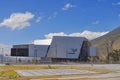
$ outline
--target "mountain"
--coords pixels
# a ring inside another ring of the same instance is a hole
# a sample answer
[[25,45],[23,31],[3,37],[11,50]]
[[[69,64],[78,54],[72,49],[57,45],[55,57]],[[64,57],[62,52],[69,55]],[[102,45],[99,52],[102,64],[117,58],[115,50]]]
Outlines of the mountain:
[[119,27],[106,34],[91,41],[91,44],[96,47],[97,51],[97,57],[98,55],[100,59],[107,59],[108,52],[109,54],[112,50],[116,49],[120,49],[120,25]]

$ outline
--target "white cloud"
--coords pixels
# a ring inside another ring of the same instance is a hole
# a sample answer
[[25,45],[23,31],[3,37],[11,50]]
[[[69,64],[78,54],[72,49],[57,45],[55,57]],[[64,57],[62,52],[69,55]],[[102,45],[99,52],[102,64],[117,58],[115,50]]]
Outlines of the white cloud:
[[120,2],[115,2],[117,3],[112,3],[112,5],[120,5]]
[[24,12],[26,13],[15,13],[11,14],[9,18],[2,20],[4,21],[0,23],[0,27],[7,27],[13,30],[18,29],[22,29],[28,26],[30,26],[29,20],[31,20],[34,16],[35,15],[29,12]]
[[100,23],[100,21],[98,20],[95,21],[91,23],[95,25],[96,25]]
[[50,45],[52,40],[53,39],[43,39],[41,40],[35,40],[31,43],[38,45]]
[[90,40],[94,39],[101,36],[106,34],[107,33],[108,33],[108,31],[106,32],[94,32],[86,30],[80,33],[73,33],[68,36],[76,36],[81,37],[85,37]]
[[103,2],[108,0],[96,0],[99,2]]
[[46,35],[45,36],[46,39],[52,39],[53,36],[66,36],[68,35],[63,32],[58,32],[60,33],[50,33]]
[[120,17],[120,14],[117,15]]
[[50,39],[52,39],[53,36],[72,36],[81,37],[85,37],[90,40],[94,39],[103,35],[107,34],[108,32],[109,31],[105,32],[94,32],[86,30],[80,33],[76,33],[66,34],[64,32],[56,33],[50,33],[46,35],[45,34],[45,38]]
[[62,10],[66,10],[70,9],[77,6],[71,5],[70,3],[66,3],[68,4],[65,4],[63,8],[62,9]]
[[40,16],[39,16],[36,21],[36,23],[39,23],[41,21],[42,17]]
[[53,14],[48,17],[49,20],[55,18],[56,18],[56,17],[58,14],[58,12],[54,12]]

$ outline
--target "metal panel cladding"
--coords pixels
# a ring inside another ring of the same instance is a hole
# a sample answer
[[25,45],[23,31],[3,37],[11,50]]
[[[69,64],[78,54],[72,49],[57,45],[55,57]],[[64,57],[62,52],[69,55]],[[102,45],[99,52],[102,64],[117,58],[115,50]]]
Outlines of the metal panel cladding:
[[47,57],[56,58],[70,58],[77,59],[79,56],[80,52],[83,42],[83,40],[86,38],[80,37],[75,37],[61,36],[54,36],[50,47],[48,52]]

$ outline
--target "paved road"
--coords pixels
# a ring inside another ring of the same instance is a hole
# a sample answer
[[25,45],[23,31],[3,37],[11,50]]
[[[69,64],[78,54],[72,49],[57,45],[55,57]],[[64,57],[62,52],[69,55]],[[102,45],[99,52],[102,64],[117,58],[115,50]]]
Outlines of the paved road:
[[66,75],[79,74],[96,74],[97,72],[90,71],[86,70],[82,70],[70,69],[42,69],[38,70],[16,70],[17,73],[22,76],[43,76],[56,75]]

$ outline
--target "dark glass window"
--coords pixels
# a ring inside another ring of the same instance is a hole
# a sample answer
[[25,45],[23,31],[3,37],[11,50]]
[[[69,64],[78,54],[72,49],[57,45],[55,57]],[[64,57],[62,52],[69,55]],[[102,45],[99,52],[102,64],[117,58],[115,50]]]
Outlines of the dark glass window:
[[11,51],[11,56],[28,56],[28,48],[12,48]]

